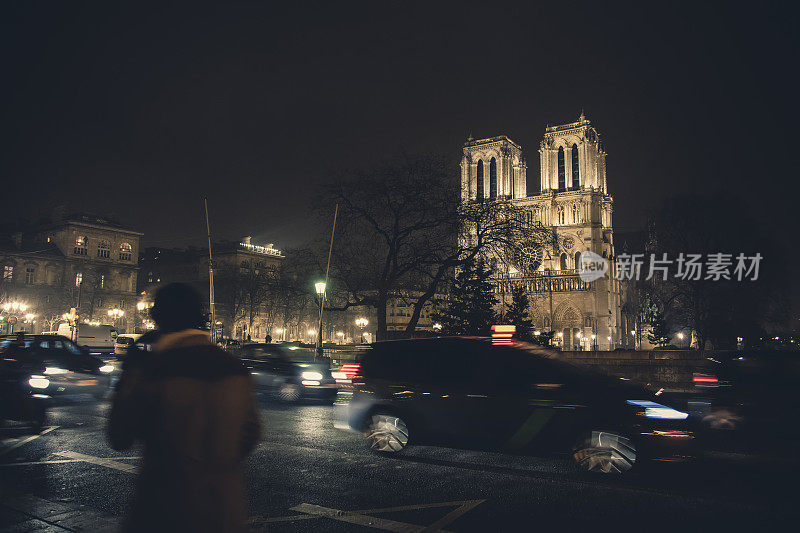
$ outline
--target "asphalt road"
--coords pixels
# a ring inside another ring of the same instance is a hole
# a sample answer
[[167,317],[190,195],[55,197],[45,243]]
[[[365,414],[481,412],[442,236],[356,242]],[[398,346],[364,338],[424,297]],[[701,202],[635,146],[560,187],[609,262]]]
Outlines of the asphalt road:
[[[245,463],[253,530],[298,531],[526,531],[548,527],[561,531],[588,530],[648,531],[657,530],[766,530],[790,523],[797,528],[797,470],[793,463],[762,457],[716,452],[690,464],[660,464],[648,471],[621,478],[582,473],[564,458],[544,458],[430,447],[410,447],[395,459],[376,455],[366,449],[359,436],[332,428],[332,407],[324,405],[286,405],[265,403],[261,413],[267,434],[255,452]],[[109,448],[104,437],[106,402],[88,401],[53,409],[46,430],[37,436],[14,424],[0,429],[0,531],[89,531],[117,529],[132,497],[140,449],[118,453]]]

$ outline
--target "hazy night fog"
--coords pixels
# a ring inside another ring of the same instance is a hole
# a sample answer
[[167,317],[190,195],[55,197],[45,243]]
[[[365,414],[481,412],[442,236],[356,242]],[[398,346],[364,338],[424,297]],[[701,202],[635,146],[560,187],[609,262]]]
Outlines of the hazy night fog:
[[26,216],[66,203],[70,209],[112,214],[145,234],[145,244],[165,246],[203,242],[202,197],[208,195],[214,233],[231,239],[246,235],[287,248],[309,238],[308,207],[317,187],[333,170],[367,166],[402,152],[432,152],[460,158],[461,146],[470,133],[477,138],[505,134],[524,146],[531,184],[538,178],[538,142],[546,125],[574,121],[582,110],[602,134],[608,157],[609,188],[615,199],[615,227],[621,232],[642,227],[646,210],[661,198],[679,192],[725,190],[746,198],[767,231],[779,233],[789,224],[792,199],[785,194],[763,195],[789,186],[797,110],[789,80],[798,49],[789,18],[767,5],[752,11],[700,4],[608,7],[600,3],[537,6],[389,3],[372,4],[245,2],[159,6],[27,2],[3,5],[2,155],[0,165],[6,193],[19,199],[4,206],[7,216]]

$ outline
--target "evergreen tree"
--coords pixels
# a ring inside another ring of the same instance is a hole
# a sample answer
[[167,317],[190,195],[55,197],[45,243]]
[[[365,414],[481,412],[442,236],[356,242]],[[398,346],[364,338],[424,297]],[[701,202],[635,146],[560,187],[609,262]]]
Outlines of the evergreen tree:
[[490,279],[491,271],[485,268],[482,261],[472,263],[466,263],[456,275],[452,283],[450,293],[443,313],[433,317],[435,321],[442,324],[442,333],[449,335],[471,335],[488,336],[495,317],[494,307],[497,302]]
[[525,341],[531,341],[533,336],[532,331],[532,321],[529,317],[528,310],[529,302],[527,293],[524,287],[520,286],[512,288],[512,301],[509,309],[507,310],[503,321],[507,324],[512,324],[516,326],[516,331],[515,338]]
[[650,321],[650,330],[647,335],[647,337],[650,343],[657,346],[665,346],[669,341],[670,333],[666,322],[664,318],[664,314],[662,310],[655,305]]

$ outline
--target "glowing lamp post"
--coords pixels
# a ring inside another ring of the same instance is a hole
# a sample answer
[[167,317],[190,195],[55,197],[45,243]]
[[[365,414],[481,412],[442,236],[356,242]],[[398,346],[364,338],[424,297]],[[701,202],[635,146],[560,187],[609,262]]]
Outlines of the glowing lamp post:
[[124,311],[120,309],[116,308],[110,310],[109,309],[107,313],[110,318],[111,318],[114,325],[116,328],[116,321],[120,318],[124,316]]
[[356,326],[360,328],[360,343],[362,344],[364,343],[363,332],[364,328],[369,324],[369,322],[366,318],[362,317],[358,317],[355,321]]
[[316,357],[323,357],[323,323],[322,325],[323,317],[324,302],[326,290],[326,283],[323,281],[319,281],[315,283],[315,289],[318,296],[319,304],[319,321],[317,335]]

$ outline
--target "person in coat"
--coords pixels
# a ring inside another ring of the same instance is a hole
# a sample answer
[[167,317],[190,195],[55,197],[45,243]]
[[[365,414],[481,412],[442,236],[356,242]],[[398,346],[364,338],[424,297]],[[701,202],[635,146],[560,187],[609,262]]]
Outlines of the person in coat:
[[189,285],[172,284],[160,289],[156,296],[151,314],[158,328],[158,332],[148,336],[148,344],[137,343],[125,357],[122,374],[115,390],[108,427],[108,438],[113,449],[124,450],[140,440],[144,448],[142,469],[139,475],[133,508],[124,526],[129,531],[242,531],[246,530],[247,508],[241,462],[256,446],[260,436],[260,426],[250,374],[241,361],[212,344],[209,334],[199,329],[203,320],[201,298]]

